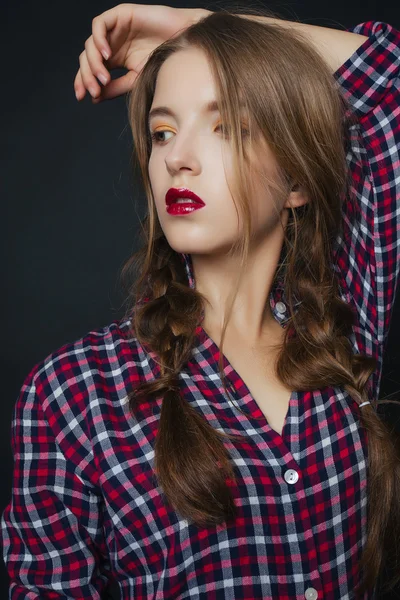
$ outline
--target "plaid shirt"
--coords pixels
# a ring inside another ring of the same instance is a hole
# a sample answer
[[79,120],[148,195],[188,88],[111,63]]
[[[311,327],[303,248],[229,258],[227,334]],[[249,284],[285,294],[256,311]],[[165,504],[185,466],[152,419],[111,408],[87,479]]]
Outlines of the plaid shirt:
[[[235,399],[245,416],[226,398],[218,372],[218,347],[200,326],[197,330],[198,340],[191,358],[179,376],[184,397],[215,429],[246,436],[246,443],[226,442],[239,479],[232,489],[238,514],[234,525],[198,529],[166,506],[154,475],[154,445],[162,401],[143,404],[137,419],[128,413],[127,392],[138,382],[160,376],[155,354],[146,352],[129,330],[130,320],[121,319],[61,347],[34,367],[26,377],[16,403],[12,424],[12,451],[15,458],[11,501],[2,514],[3,554],[10,578],[9,599],[22,600],[74,598],[98,600],[112,578],[118,582],[122,599],[200,599],[327,600],[350,599],[359,580],[359,559],[365,542],[367,441],[365,431],[360,425],[360,408],[341,386],[303,392],[293,390],[281,437],[270,427],[242,379],[224,357],[224,369],[233,387]],[[386,23],[368,21],[350,30],[369,37],[333,76],[359,119],[349,127],[348,161],[357,202],[346,201],[343,210],[343,237],[338,236],[333,266],[338,276],[342,297],[354,307],[357,319],[351,337],[354,353],[366,353],[378,359],[378,367],[369,381],[369,398],[379,395],[383,351],[388,332],[399,270],[400,98],[399,92],[400,32]],[[277,321],[284,325],[288,315],[284,291],[278,284],[270,293],[270,305]],[[190,255],[182,255],[190,287],[195,285]]]

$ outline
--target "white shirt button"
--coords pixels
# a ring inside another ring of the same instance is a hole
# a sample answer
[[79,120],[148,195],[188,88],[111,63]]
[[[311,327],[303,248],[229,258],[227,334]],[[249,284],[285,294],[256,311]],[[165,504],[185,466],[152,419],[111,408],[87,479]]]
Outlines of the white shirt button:
[[318,593],[316,589],[311,587],[305,591],[305,599],[308,600],[317,600],[318,596]]
[[278,312],[282,314],[286,312],[286,305],[282,302],[280,301],[276,303],[276,308]]
[[[297,482],[299,478],[299,474],[295,470],[291,469],[288,469],[284,474],[284,478],[287,483],[292,484],[296,483]],[[314,588],[309,588],[312,589]]]

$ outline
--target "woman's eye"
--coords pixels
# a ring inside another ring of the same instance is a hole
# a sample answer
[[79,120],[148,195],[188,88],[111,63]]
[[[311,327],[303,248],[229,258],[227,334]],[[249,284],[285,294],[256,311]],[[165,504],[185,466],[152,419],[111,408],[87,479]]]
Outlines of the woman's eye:
[[161,134],[161,135],[165,133],[173,133],[172,131],[166,130],[158,130],[151,133],[151,138],[153,142],[158,143],[162,143],[166,140],[159,140],[157,136]]
[[[162,144],[167,140],[160,139],[156,136],[174,132],[167,130],[158,130],[151,133],[150,136],[153,142],[157,144]],[[218,125],[217,126],[214,131],[222,128],[224,132],[224,136],[225,138],[228,134],[228,129],[229,128],[225,127],[222,123]],[[242,127],[241,131],[243,136],[245,136],[248,134],[248,130]]]
[[[222,127],[225,133],[225,135],[228,134],[229,130],[229,128],[221,123],[215,128],[218,129]],[[246,128],[242,127],[241,129],[242,135],[243,137],[247,135],[248,134],[248,130]]]

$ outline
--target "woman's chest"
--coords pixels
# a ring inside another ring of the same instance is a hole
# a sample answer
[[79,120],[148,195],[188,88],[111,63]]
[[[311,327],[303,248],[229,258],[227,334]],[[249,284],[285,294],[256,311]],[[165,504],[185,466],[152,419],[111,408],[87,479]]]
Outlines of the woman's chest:
[[271,428],[281,435],[282,431],[288,411],[292,391],[281,382],[278,378],[275,371],[276,359],[276,351],[272,352],[258,351],[253,348],[247,347],[242,344],[230,344],[226,351],[226,355],[231,365],[247,387],[256,403],[268,422]]

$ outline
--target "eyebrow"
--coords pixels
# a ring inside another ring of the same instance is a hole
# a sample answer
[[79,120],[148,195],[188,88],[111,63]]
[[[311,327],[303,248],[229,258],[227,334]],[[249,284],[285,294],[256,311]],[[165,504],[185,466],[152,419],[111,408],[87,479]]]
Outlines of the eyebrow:
[[[148,123],[150,123],[151,119],[156,116],[170,116],[174,118],[176,117],[175,113],[167,106],[161,106],[153,108],[149,113],[148,118]],[[214,100],[207,103],[203,108],[203,112],[205,113],[220,112],[218,101]],[[239,103],[240,108],[244,108],[244,102]]]

